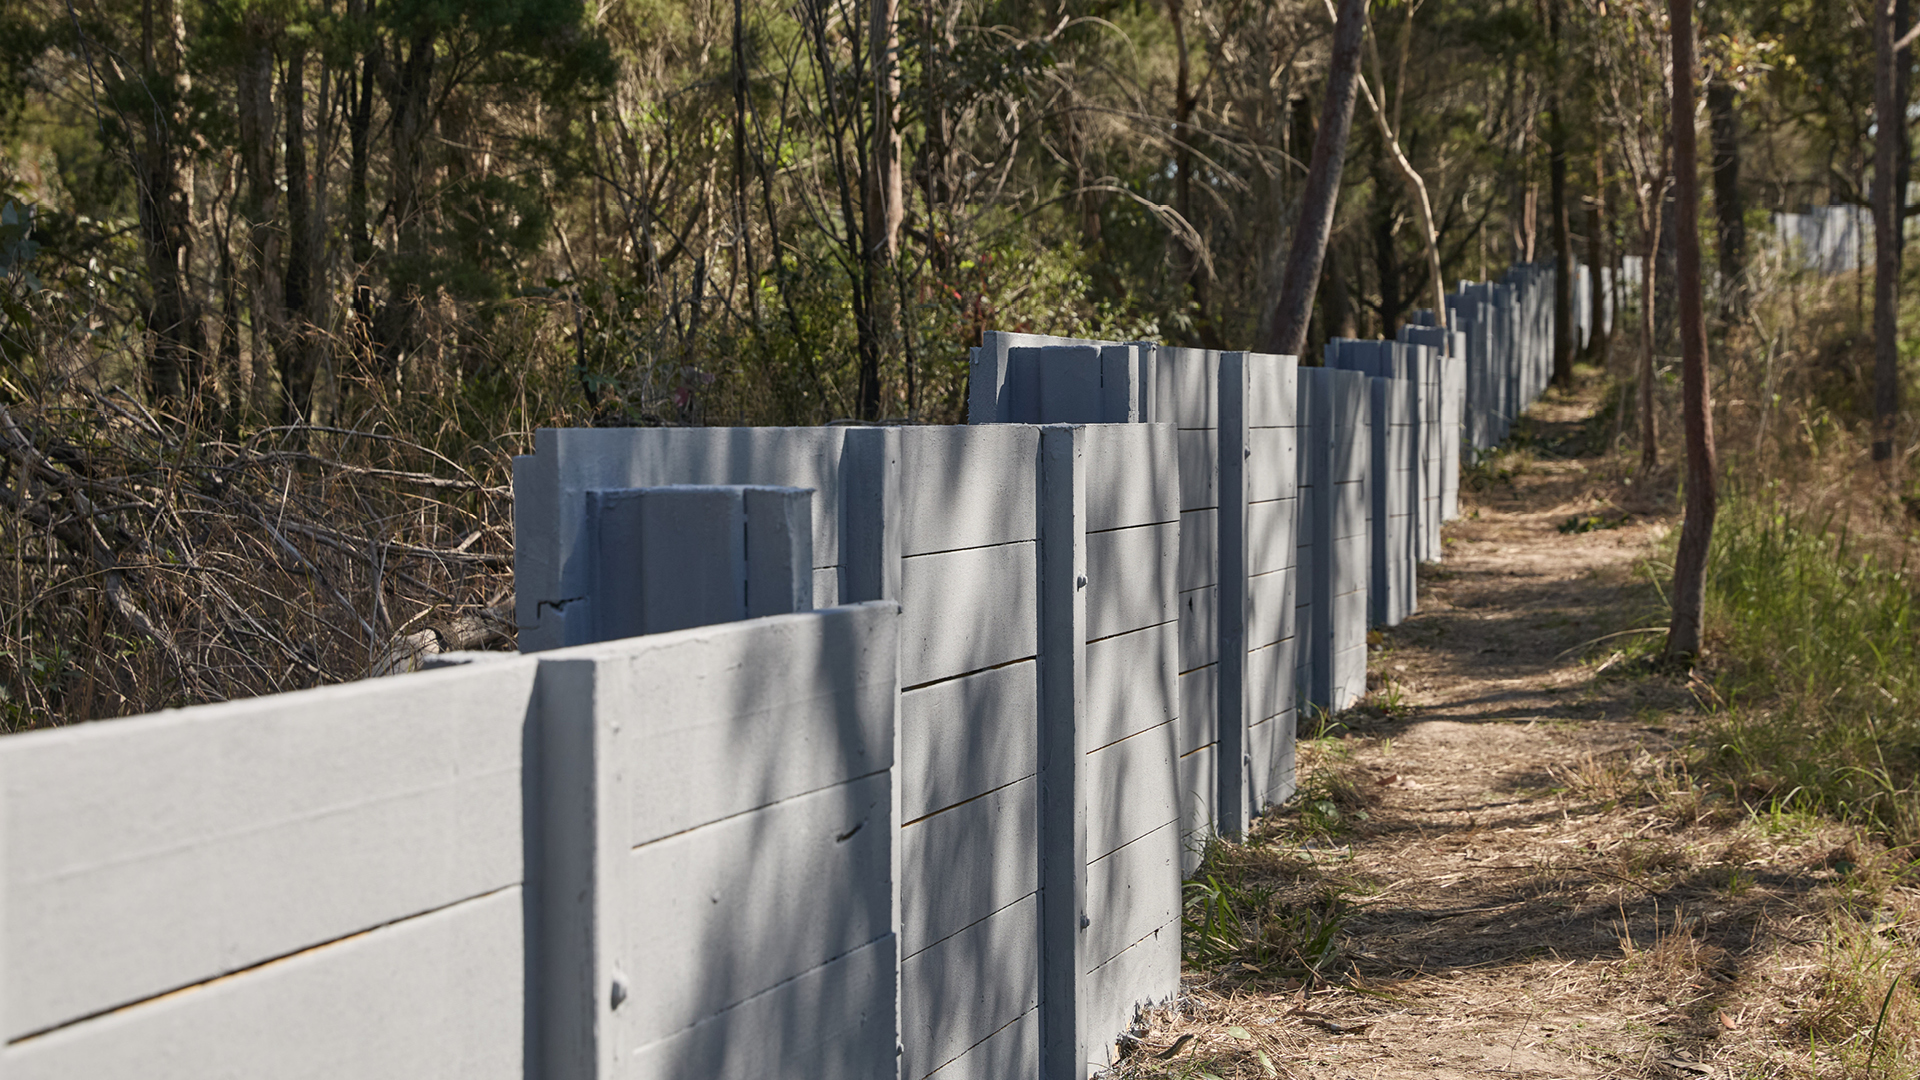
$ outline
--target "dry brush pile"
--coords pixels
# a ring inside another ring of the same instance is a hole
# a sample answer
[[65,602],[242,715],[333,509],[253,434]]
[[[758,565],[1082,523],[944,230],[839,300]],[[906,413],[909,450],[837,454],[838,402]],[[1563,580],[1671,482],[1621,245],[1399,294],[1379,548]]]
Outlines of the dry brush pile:
[[54,402],[0,399],[0,717],[8,731],[289,690],[415,668],[424,654],[455,649],[510,647],[513,637],[511,590],[511,505],[504,456],[479,450],[465,463],[397,434],[332,428],[273,427],[242,437],[223,437],[156,413],[122,390],[70,386]]

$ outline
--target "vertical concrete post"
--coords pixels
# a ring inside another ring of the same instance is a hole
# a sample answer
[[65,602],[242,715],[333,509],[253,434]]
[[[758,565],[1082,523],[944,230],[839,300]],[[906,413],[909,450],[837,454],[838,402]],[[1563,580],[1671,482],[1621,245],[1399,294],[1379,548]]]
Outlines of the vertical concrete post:
[[1145,378],[1141,356],[1147,347],[1129,344],[1109,345],[1100,346],[1100,369],[1101,407],[1097,422],[1108,423],[1131,423],[1146,422],[1142,399],[1150,395],[1151,382]]
[[1216,702],[1216,832],[1225,837],[1238,837],[1245,832],[1248,817],[1246,776],[1251,764],[1247,752],[1247,626],[1248,610],[1247,505],[1247,460],[1250,454],[1247,408],[1248,374],[1245,352],[1221,352],[1217,386],[1218,448],[1218,605],[1216,610],[1218,649],[1218,690]]
[[902,550],[901,496],[899,490],[900,430],[896,428],[858,428],[847,431],[842,458],[841,485],[841,598],[847,603],[899,598]]
[[591,640],[602,641],[812,608],[811,488],[688,485],[587,491],[586,519],[591,553]]
[[606,875],[625,864],[607,802],[611,797],[611,731],[595,722],[596,662],[589,659],[542,660],[535,687],[534,752],[526,767],[524,832],[528,838],[525,877],[527,1073],[555,1080],[596,1080],[614,1075],[616,1064],[611,1030],[616,995],[625,998],[624,976],[613,969],[614,890]]
[[1048,426],[1041,431],[1038,492],[1040,599],[1039,637],[1040,919],[1041,977],[1040,1000],[1041,1076],[1046,1080],[1086,1080],[1093,1057],[1082,998],[1088,954],[1086,750],[1083,731],[1087,600],[1085,432],[1077,426]]

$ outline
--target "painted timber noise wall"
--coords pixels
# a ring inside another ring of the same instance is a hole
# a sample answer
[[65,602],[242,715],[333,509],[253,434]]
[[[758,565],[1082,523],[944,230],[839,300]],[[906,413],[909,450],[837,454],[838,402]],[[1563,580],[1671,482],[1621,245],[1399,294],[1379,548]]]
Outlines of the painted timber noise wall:
[[[732,589],[686,590],[685,552],[724,550],[711,536],[739,531],[744,562],[721,579],[745,582],[746,604],[756,593],[755,550],[773,550],[773,566],[806,567],[814,602],[892,600],[901,607],[891,877],[897,941],[898,1060],[889,1056],[886,1077],[1082,1077],[1105,1065],[1137,1006],[1177,992],[1183,843],[1178,796],[1181,629],[1175,571],[1182,554],[1177,430],[1166,423],[1043,426],[540,430],[534,454],[516,460],[516,562],[524,650],[578,648],[606,629],[605,598],[677,626],[655,603],[699,621],[728,618],[743,605]],[[667,510],[675,494],[732,490],[810,493],[806,515],[773,501],[774,526],[806,524],[810,555],[757,539],[753,505],[715,529]],[[660,502],[664,515],[609,531],[603,508]],[[788,908],[834,904],[832,896],[768,884]],[[680,546],[656,540],[674,528],[686,534]],[[808,1067],[790,1075],[843,1075]]]
[[433,671],[0,739],[5,821],[0,1075],[22,1078],[211,1078],[763,1077],[781,1075],[893,1077],[898,947],[892,893],[899,604],[885,602],[735,622],[518,657],[500,654]]
[[[1364,690],[1365,631],[1376,566],[1426,557],[1433,518],[1451,516],[1459,448],[1489,446],[1543,383],[1552,326],[1548,274],[1522,268],[1449,299],[1452,331],[1412,326],[1358,371],[1254,354],[992,334],[975,356],[974,427],[544,430],[514,470],[522,656],[452,657],[444,670],[8,737],[0,748],[0,1072],[16,1077],[1008,1077],[1083,1078],[1103,1067],[1137,1007],[1178,991],[1180,883],[1209,832],[1233,833],[1292,789],[1293,724],[1303,707],[1337,708]],[[1377,550],[1373,522],[1397,539]]]

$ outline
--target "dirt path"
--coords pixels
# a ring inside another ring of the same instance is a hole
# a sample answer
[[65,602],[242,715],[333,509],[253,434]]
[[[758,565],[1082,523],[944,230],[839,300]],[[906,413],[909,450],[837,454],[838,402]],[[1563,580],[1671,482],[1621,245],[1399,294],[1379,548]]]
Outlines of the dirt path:
[[1304,743],[1301,809],[1265,821],[1248,844],[1213,853],[1220,888],[1254,945],[1190,964],[1181,1006],[1153,1018],[1119,1074],[1130,1077],[1433,1078],[1750,1077],[1804,1075],[1822,970],[1813,946],[1823,912],[1845,897],[1848,834],[1809,820],[1757,822],[1695,780],[1684,765],[1689,736],[1704,729],[1694,689],[1648,672],[1613,650],[1632,634],[1581,648],[1608,633],[1645,624],[1649,597],[1631,574],[1671,524],[1661,516],[1635,516],[1617,527],[1562,531],[1571,519],[1615,525],[1621,488],[1600,459],[1554,456],[1580,442],[1589,402],[1552,400],[1535,409],[1534,440],[1546,448],[1503,479],[1497,475],[1448,529],[1445,563],[1421,578],[1420,613],[1382,638],[1373,658],[1371,706],[1337,718],[1330,735]]

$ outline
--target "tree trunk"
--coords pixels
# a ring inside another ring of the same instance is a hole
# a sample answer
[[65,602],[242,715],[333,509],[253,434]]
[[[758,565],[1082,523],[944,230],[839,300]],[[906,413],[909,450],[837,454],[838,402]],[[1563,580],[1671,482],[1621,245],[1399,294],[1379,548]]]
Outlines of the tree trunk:
[[379,61],[376,43],[363,58],[352,89],[352,102],[347,115],[349,146],[349,167],[347,201],[347,238],[352,265],[353,287],[350,305],[357,331],[352,337],[354,351],[370,372],[372,361],[365,348],[373,317],[372,288],[368,271],[374,254],[369,207],[368,179],[375,82]]
[[1662,237],[1660,204],[1664,201],[1664,176],[1654,184],[1648,205],[1642,208],[1643,249],[1642,270],[1643,277],[1640,304],[1642,342],[1638,381],[1641,454],[1638,474],[1645,480],[1650,480],[1659,463],[1658,434],[1658,419],[1655,407],[1655,356],[1657,348],[1656,317],[1656,281]]
[[1602,155],[1596,151],[1594,158],[1594,193],[1586,214],[1589,239],[1590,280],[1589,307],[1591,330],[1585,353],[1585,360],[1604,369],[1610,360],[1610,329],[1607,323],[1608,276],[1613,272],[1613,259],[1608,237],[1606,218],[1606,181]]
[[1383,336],[1389,336],[1400,319],[1403,285],[1395,235],[1398,218],[1394,184],[1388,172],[1387,151],[1384,145],[1372,166],[1373,209],[1371,225],[1375,268],[1379,297],[1378,312],[1380,316]]
[[1739,187],[1739,153],[1735,87],[1723,79],[1716,79],[1706,91],[1712,138],[1714,198],[1719,238],[1720,319],[1730,324],[1743,316],[1746,307],[1744,210]]
[[1190,58],[1184,23],[1183,0],[1167,0],[1167,7],[1173,30],[1176,67],[1174,112],[1175,211],[1192,228],[1179,238],[1181,271],[1186,283],[1197,338],[1203,347],[1219,348],[1223,343],[1211,317],[1209,283],[1203,253],[1194,246],[1202,242],[1193,210],[1194,138],[1191,118],[1196,99],[1190,89]]
[[1874,0],[1875,73],[1875,176],[1872,195],[1875,237],[1874,372],[1874,435],[1871,458],[1882,463],[1894,457],[1894,429],[1899,407],[1897,304],[1901,224],[1896,215],[1903,200],[1895,185],[1906,111],[1896,97],[1895,0]]
[[1694,109],[1692,0],[1669,0],[1672,38],[1673,75],[1672,126],[1675,183],[1678,308],[1682,349],[1683,419],[1687,457],[1686,510],[1676,556],[1672,594],[1673,612],[1664,654],[1668,662],[1690,664],[1700,653],[1708,558],[1717,506],[1717,474],[1712,424],[1698,230],[1698,181]]
[[[1447,326],[1444,277],[1430,195],[1424,180],[1403,151],[1398,139],[1409,54],[1413,37],[1413,18],[1417,5],[1408,5],[1402,37],[1392,116],[1390,121],[1385,101],[1386,87],[1381,83],[1379,100],[1368,87],[1365,78],[1358,79],[1360,93],[1367,99],[1382,136],[1385,151],[1403,178],[1419,215],[1432,292],[1434,325],[1443,328]],[[1382,81],[1382,71],[1377,48],[1369,48],[1376,83]]]
[[174,43],[172,5],[156,13],[153,0],[143,5],[143,86],[136,109],[141,126],[132,151],[142,255],[148,273],[151,296],[144,320],[149,336],[146,385],[153,401],[188,407],[200,389],[206,346],[199,306],[187,273],[191,260],[191,224],[181,174],[183,152],[175,137],[174,115],[181,65]]
[[900,136],[897,127],[896,104],[900,94],[899,53],[897,22],[899,0],[872,0],[869,49],[872,74],[871,164],[865,196],[866,233],[870,256],[880,268],[891,265],[898,252],[898,238],[904,215]]
[[426,142],[433,125],[430,102],[436,63],[435,39],[431,29],[418,29],[396,67],[389,68],[385,90],[389,103],[389,127],[392,152],[390,171],[390,204],[397,242],[390,265],[390,291],[374,325],[375,346],[385,377],[394,378],[416,347],[417,315],[422,297],[421,276],[425,268],[429,242],[423,195],[427,179]]
[[[1549,103],[1550,117],[1548,129],[1551,214],[1556,264],[1554,296],[1553,383],[1560,386],[1570,385],[1573,377],[1574,340],[1573,280],[1574,274],[1567,189],[1567,154],[1568,132],[1565,120],[1566,100],[1558,85],[1557,76],[1549,76],[1556,80]],[[1552,54],[1558,59],[1561,43],[1559,0],[1547,0]]]
[[1332,227],[1356,95],[1367,0],[1342,0],[1335,27],[1327,93],[1324,101],[1298,222],[1293,234],[1278,299],[1264,320],[1257,347],[1267,353],[1298,356],[1303,346],[1318,277]]
[[305,91],[304,87],[305,49],[295,48],[286,59],[283,89],[287,212],[287,266],[284,281],[284,306],[288,316],[287,336],[276,353],[283,390],[281,423],[293,424],[312,422],[312,396],[316,366],[314,354],[316,328],[312,324],[311,309],[316,291],[325,284],[314,280],[315,261],[312,208],[306,150]]
[[[1906,197],[1911,176],[1912,148],[1909,124],[1901,124],[1900,129],[1900,140],[1895,173],[1896,182],[1894,188],[1896,235],[1896,266],[1904,265],[1904,240],[1907,211]],[[1911,49],[1899,50],[1902,61],[1895,64],[1895,101],[1903,109],[1911,100]],[[1897,40],[1908,32],[1912,24],[1911,0],[1895,0],[1893,32]]]

